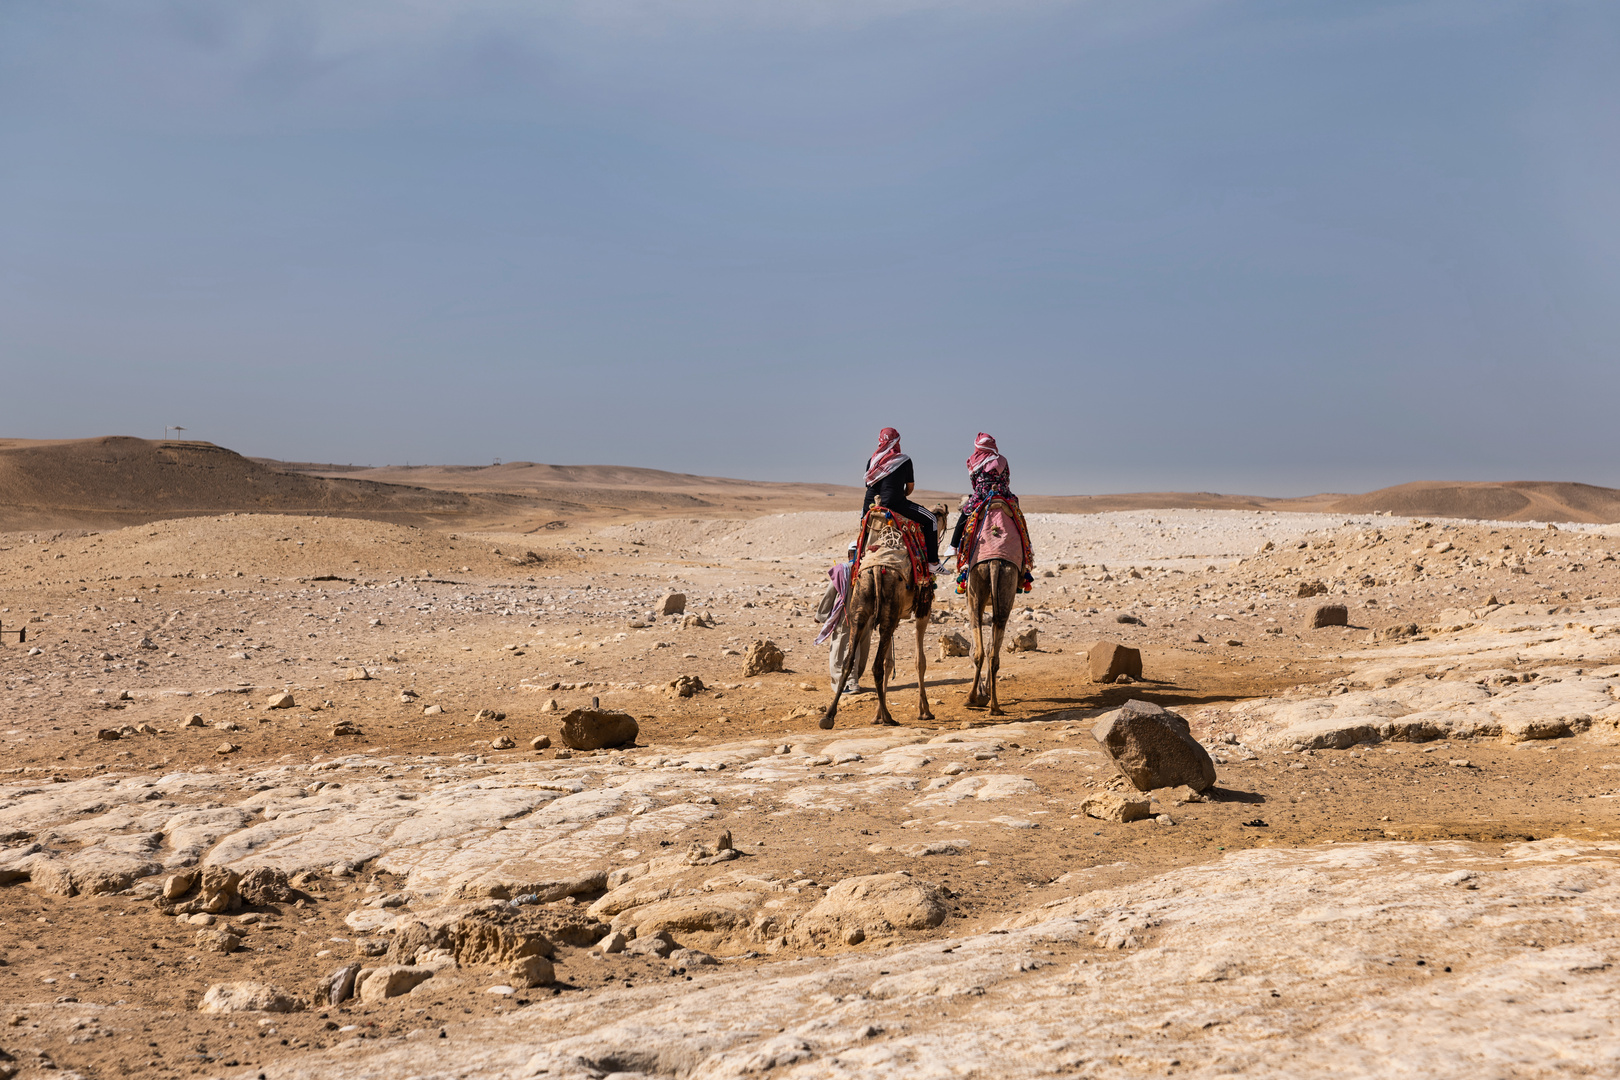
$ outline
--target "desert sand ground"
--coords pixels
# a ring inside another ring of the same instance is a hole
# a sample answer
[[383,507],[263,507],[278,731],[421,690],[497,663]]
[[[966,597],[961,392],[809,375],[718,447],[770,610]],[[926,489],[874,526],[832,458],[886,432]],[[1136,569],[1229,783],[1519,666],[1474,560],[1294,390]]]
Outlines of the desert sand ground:
[[[964,706],[971,661],[939,658],[935,639],[967,625],[954,597],[927,636],[933,723],[917,724],[913,640],[902,634],[893,703],[901,728],[873,728],[870,689],[846,699],[835,731],[815,726],[831,694],[813,611],[853,522],[839,511],[618,520],[533,530],[457,530],[319,516],[194,515],[122,528],[0,534],[0,738],[0,918],[3,1069],[29,1076],[409,1077],[1610,1076],[1620,1070],[1613,965],[1620,956],[1619,541],[1616,528],[1223,510],[1031,515],[1039,575],[1013,626],[1038,630],[1038,650],[1004,657],[1001,719]],[[1081,814],[1086,795],[1124,785],[1088,733],[1098,717],[1134,697],[1180,711],[1217,761],[1213,797],[1155,791],[1151,818],[1122,825]],[[165,915],[164,881],[202,865],[285,870],[296,892],[219,914]],[[557,720],[595,698],[640,722],[633,748],[562,752]],[[483,926],[486,941],[551,940],[555,982],[524,987],[504,955],[421,934]],[[350,963],[406,971],[395,995],[329,1004],[321,980]],[[1143,649],[1143,682],[1091,683],[1083,652],[1105,637]],[[201,1011],[210,986],[250,982],[280,1011]],[[745,677],[742,653],[763,639],[783,648],[787,670]],[[1322,602],[1346,603],[1352,626],[1309,628]],[[611,930],[636,935],[624,952],[601,951]],[[695,675],[705,688],[682,698],[670,684]],[[697,619],[661,613],[671,591]]]

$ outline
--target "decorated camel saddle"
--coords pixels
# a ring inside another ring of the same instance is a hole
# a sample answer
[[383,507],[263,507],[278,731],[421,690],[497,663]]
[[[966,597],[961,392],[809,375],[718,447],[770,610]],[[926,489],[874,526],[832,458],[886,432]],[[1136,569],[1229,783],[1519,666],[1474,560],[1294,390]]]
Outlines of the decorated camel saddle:
[[858,552],[853,576],[857,577],[866,569],[879,567],[910,574],[913,584],[921,586],[933,581],[928,571],[926,538],[921,527],[910,519],[875,504],[868,511],[862,525],[865,544]]
[[988,500],[970,513],[963,535],[963,542],[958,553],[957,593],[965,595],[967,577],[973,565],[998,558],[1018,568],[1021,575],[1021,591],[1031,591],[1033,583],[1033,554],[1029,539],[1027,525],[1015,498],[998,496]]

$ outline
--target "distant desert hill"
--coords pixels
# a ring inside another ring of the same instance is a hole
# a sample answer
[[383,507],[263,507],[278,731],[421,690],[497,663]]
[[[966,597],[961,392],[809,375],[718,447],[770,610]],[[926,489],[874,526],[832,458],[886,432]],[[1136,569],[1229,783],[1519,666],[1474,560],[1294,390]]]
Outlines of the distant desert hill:
[[1323,507],[1326,511],[1362,514],[1385,511],[1402,516],[1446,517],[1493,520],[1603,523],[1620,522],[1620,490],[1570,482],[1525,481],[1509,482],[1423,482],[1405,484],[1360,495],[1341,497]]
[[317,514],[366,518],[412,524],[501,514],[510,498],[377,483],[369,480],[335,480],[277,470],[210,443],[108,437],[78,440],[0,440],[0,530],[101,527],[133,524],[157,519],[234,511]]
[[[489,466],[358,467],[249,458],[210,443],[107,437],[77,440],[0,440],[0,531],[120,526],[167,518],[236,511],[355,517],[409,524],[534,531],[563,521],[600,523],[678,516],[732,518],[815,510],[857,510],[861,489],[845,485],[749,481],[622,466],[568,466],[521,462]],[[1403,516],[1608,523],[1620,521],[1620,490],[1560,482],[1462,483],[1418,482],[1360,495],[1325,494],[1299,498],[1176,492],[1073,496],[1024,495],[1023,507],[1034,514],[1196,508],[1365,514],[1384,511]],[[918,491],[919,502],[955,505],[961,493]]]
[[[437,489],[521,495],[574,511],[577,516],[611,514],[657,516],[702,511],[702,516],[733,516],[857,507],[861,489],[844,485],[764,482],[700,476],[621,466],[564,466],[517,462],[482,467],[438,466],[365,468],[348,466],[293,464],[265,461],[267,465],[330,477],[358,477]],[[1366,514],[1384,511],[1403,516],[1608,523],[1620,521],[1620,490],[1561,482],[1418,482],[1358,495],[1328,493],[1289,498],[1206,492],[1152,492],[1076,496],[1021,494],[1022,508],[1031,513],[1086,513],[1166,509],[1204,509]],[[941,501],[954,508],[961,493],[919,491],[912,497],[928,506]]]
[[[441,490],[498,494],[522,498],[575,518],[661,516],[701,512],[702,517],[735,516],[847,508],[854,511],[863,492],[857,487],[829,484],[754,481],[676,473],[656,469],[607,465],[553,465],[522,461],[489,466],[403,466],[363,467],[289,463],[260,459],[267,466],[330,478],[355,478]],[[918,498],[955,499],[941,493],[918,493]]]

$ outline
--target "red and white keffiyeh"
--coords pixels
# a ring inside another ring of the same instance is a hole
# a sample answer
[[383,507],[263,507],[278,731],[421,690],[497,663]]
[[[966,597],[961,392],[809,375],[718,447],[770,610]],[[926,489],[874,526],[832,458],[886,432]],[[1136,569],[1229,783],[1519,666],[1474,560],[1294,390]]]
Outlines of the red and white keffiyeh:
[[900,435],[895,428],[883,428],[880,432],[877,450],[870,458],[865,476],[865,484],[869,487],[893,472],[910,459],[900,449]]
[[967,459],[966,466],[971,476],[988,467],[991,471],[1004,472],[1008,469],[1005,459],[1000,456],[995,437],[981,431],[976,438],[974,453]]

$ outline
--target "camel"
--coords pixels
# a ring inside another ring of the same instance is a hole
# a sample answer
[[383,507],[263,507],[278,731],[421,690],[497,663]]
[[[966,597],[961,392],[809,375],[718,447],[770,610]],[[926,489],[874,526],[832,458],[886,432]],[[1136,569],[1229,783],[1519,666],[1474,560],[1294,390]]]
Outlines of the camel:
[[[936,589],[932,579],[920,586],[914,584],[909,562],[898,530],[884,520],[870,526],[864,544],[858,579],[852,583],[845,616],[850,622],[852,643],[862,641],[875,626],[880,636],[872,655],[878,705],[873,724],[898,726],[889,711],[886,699],[887,681],[892,672],[893,639],[900,620],[909,617],[915,621],[917,644],[918,721],[933,720],[926,692],[926,657],[924,642]],[[842,694],[835,689],[832,702],[819,722],[821,730],[833,729]],[[858,650],[851,647],[838,683],[841,688],[849,680]],[[941,504],[933,508],[943,534],[948,516],[948,508]]]
[[[1028,558],[1021,518],[1010,520],[1017,512],[1016,505],[995,497],[983,509],[983,518],[972,540],[968,557],[972,559],[966,583],[966,596],[974,637],[973,656],[976,677],[965,704],[975,708],[989,705],[991,716],[1005,715],[999,703],[997,684],[1000,657],[1006,628],[1014,602],[1021,587],[1023,567]],[[991,648],[985,648],[983,618],[987,601],[990,608],[992,631]],[[987,656],[990,670],[984,670]]]
[[[965,704],[975,708],[988,704],[992,716],[1006,715],[998,703],[997,686],[999,662],[1005,631],[1019,587],[1021,570],[1012,563],[1002,558],[992,558],[974,563],[970,570],[967,585],[967,603],[973,630],[973,658],[976,677]],[[983,609],[987,600],[991,609],[992,635],[988,676],[984,673],[986,653],[983,629]]]

